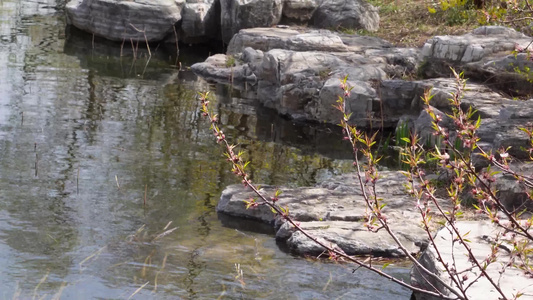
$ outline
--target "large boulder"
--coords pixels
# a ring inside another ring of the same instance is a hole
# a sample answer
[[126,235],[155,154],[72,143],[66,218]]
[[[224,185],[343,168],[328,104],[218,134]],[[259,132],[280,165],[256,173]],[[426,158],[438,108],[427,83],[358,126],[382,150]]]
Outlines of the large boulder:
[[180,40],[189,43],[204,42],[216,38],[220,35],[219,29],[220,19],[220,11],[219,2],[214,0],[196,0],[199,2],[193,1],[188,1],[184,6],[182,12],[182,17],[180,29]]
[[245,48],[250,47],[256,50],[260,50],[265,52],[274,49],[279,49],[297,51],[306,51],[343,52],[349,50],[338,35],[329,31],[321,31],[315,30],[304,32],[303,33],[296,30],[284,28],[252,28],[248,29],[243,29],[232,38],[228,46],[227,53],[234,55],[242,52]]
[[[346,174],[333,177],[320,183],[316,187],[283,188],[278,203],[283,207],[288,207],[293,219],[300,223],[301,227],[329,245],[339,248],[351,255],[373,254],[378,256],[401,257],[405,255],[385,231],[370,232],[362,225],[365,219],[366,205],[355,174]],[[394,226],[396,234],[411,253],[418,252],[427,245],[427,234],[419,226],[414,202],[404,191],[405,177],[398,172],[389,172],[383,171],[378,182],[377,193],[386,200],[387,205],[383,211],[387,216],[388,222]],[[224,190],[217,206],[217,211],[223,214],[256,220],[274,225],[277,231],[276,236],[278,240],[287,244],[291,250],[300,255],[318,255],[322,253],[323,249],[309,240],[273,214],[271,210],[265,205],[260,205],[255,208],[247,209],[244,201],[253,198],[257,198],[254,193],[240,185],[231,185]],[[275,188],[268,186],[263,186],[260,193],[270,196],[274,195]]]
[[220,0],[221,10],[221,33],[223,42],[229,43],[234,34],[236,34],[240,29],[258,27],[269,27],[278,24],[281,18],[282,10],[282,0]]
[[[502,297],[484,276],[480,276],[480,270],[474,266],[469,255],[461,244],[455,241],[457,236],[450,234],[451,230],[444,228],[437,233],[434,239],[438,253],[432,245],[420,256],[419,263],[448,284],[457,289],[446,272],[443,263],[458,272],[464,280],[463,286],[469,286],[466,293],[467,299],[497,299]],[[516,267],[515,258],[510,256],[510,250],[514,246],[504,241],[498,248],[498,261],[490,264],[486,267],[486,271],[492,279],[496,280],[506,297],[510,299],[515,295],[522,294],[521,299],[533,299],[533,279],[522,270]],[[481,262],[491,254],[494,243],[493,237],[499,235],[505,240],[503,231],[487,221],[462,221],[455,224],[462,234],[468,234],[469,245],[475,258]],[[415,266],[411,273],[411,281],[413,285],[428,290],[437,290],[445,295],[452,296],[451,292],[435,279],[429,276]],[[417,300],[434,300],[438,298],[415,292],[414,294]],[[502,266],[509,264],[503,273]]]
[[436,36],[428,40],[423,46],[421,55],[424,62],[420,71],[423,75],[431,77],[448,77],[450,73],[450,66],[465,72],[466,77],[476,81],[488,83],[493,87],[503,90],[507,93],[519,95],[529,95],[533,93],[533,86],[530,81],[533,75],[529,71],[533,67],[533,63],[529,59],[529,54],[523,53],[511,54],[513,50],[527,49],[532,38],[507,27],[497,26],[482,26],[467,34],[459,36]]
[[319,0],[285,0],[283,7],[283,17],[287,19],[287,21],[291,22],[295,22],[306,23],[311,19],[320,2]]
[[[531,188],[526,185],[525,182],[520,182],[513,176],[507,173],[502,172],[494,175],[496,179],[495,183],[495,187],[497,191],[497,196],[507,210],[521,212],[525,209],[529,212],[533,212],[533,202],[528,197],[528,192]],[[530,183],[533,182],[533,164],[528,164],[512,163],[509,168],[518,174],[525,176]]]
[[[374,81],[380,82],[415,70],[418,53],[416,49],[407,48],[395,49],[386,41],[374,37],[340,35],[327,30],[309,30],[301,31],[283,28],[255,28],[243,29],[233,37],[228,47],[228,54],[236,58],[240,65],[232,70],[235,82],[243,81],[253,75],[258,82],[252,86],[257,92],[257,99],[266,106],[276,109],[279,113],[295,119],[301,119],[338,124],[340,113],[332,107],[341,91],[338,87],[342,78],[347,75],[354,89],[349,100],[350,104],[348,109],[354,112],[352,121],[365,126],[371,118],[381,120],[382,111],[375,101],[379,98]],[[228,70],[223,70],[216,66],[208,66],[206,62],[191,66],[193,70],[204,77],[217,81],[227,81],[219,78],[227,78]],[[393,113],[385,116],[383,124],[389,127],[394,126],[402,113],[411,107],[400,110],[396,108],[388,110]],[[387,102],[393,107],[400,97],[393,94]],[[241,65],[247,72],[240,72]]]
[[[406,255],[399,247],[392,237],[385,231],[371,232],[364,226],[362,222],[338,221],[312,221],[308,222],[300,222],[300,226],[308,233],[329,245],[342,250],[349,255],[370,255],[382,257],[403,257]],[[318,256],[324,252],[324,248],[311,240],[303,234],[295,230],[289,223],[284,223],[281,228],[277,231],[276,236],[278,240],[285,241],[290,250],[295,253],[301,255],[311,255]],[[425,235],[425,231],[421,228],[410,223],[394,224],[395,233],[399,236],[402,243],[411,254],[420,252],[420,248],[426,245]]]
[[[378,102],[377,93],[367,82],[361,81],[350,80],[346,82],[353,87],[349,96],[345,96],[346,113],[351,115],[351,122],[359,126],[364,126],[368,123],[371,116],[374,101]],[[338,123],[342,115],[340,111],[335,107],[339,96],[344,93],[340,86],[340,80],[337,78],[332,78],[325,82],[320,91],[318,98],[306,107],[306,111],[312,118],[322,122],[333,123]]]
[[428,40],[424,45],[422,51],[422,57],[426,59],[441,59],[450,61],[467,63],[472,62],[479,61],[483,58],[495,53],[514,50],[517,44],[524,48],[529,44],[530,38],[523,34],[517,32],[513,29],[500,26],[484,26],[478,28],[467,34],[460,36],[436,36]]
[[181,10],[185,2],[184,0],[136,0],[128,1],[106,0],[72,0],[66,6],[66,10],[69,23],[80,29],[111,40],[120,41],[138,40],[145,41],[145,38],[150,42],[163,40],[168,34],[173,32],[173,27],[181,18]]
[[312,25],[322,28],[336,28],[363,29],[369,31],[376,31],[379,27],[379,18],[378,9],[363,0],[323,0],[316,10],[311,21]]

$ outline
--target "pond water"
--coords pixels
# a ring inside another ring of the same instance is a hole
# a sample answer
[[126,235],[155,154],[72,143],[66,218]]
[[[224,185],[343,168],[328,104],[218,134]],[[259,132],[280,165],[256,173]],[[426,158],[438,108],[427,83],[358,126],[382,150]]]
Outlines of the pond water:
[[[209,85],[186,70],[187,65],[204,58],[210,50],[181,49],[179,58],[183,71],[178,71],[174,46],[152,45],[152,57],[148,60],[147,51],[140,45],[134,61],[131,47],[105,42],[74,30],[66,30],[63,1],[45,0],[0,0],[0,299],[177,299],[376,299],[408,299],[409,292],[370,273],[347,266],[292,257],[277,246],[269,229],[248,231],[249,225],[218,217],[214,208],[224,187],[235,182],[220,148],[215,144],[207,124],[200,116],[196,92],[211,89],[217,94],[216,109],[230,138],[246,150],[252,163],[252,176],[255,181],[278,185],[308,185],[347,168],[349,153],[335,129],[295,124],[257,106],[253,100],[240,97],[227,87]],[[408,269],[388,267],[397,277],[408,278]]]

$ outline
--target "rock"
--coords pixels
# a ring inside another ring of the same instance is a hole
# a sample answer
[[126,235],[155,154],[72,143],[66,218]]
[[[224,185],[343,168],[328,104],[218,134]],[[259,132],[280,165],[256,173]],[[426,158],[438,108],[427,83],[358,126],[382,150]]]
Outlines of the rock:
[[[246,82],[250,82],[255,83],[257,79],[254,74],[250,71],[248,65],[244,65],[233,57],[222,54],[217,54],[208,58],[205,62],[194,64],[191,68],[195,73],[207,79],[215,81],[236,84]],[[235,63],[231,64],[232,60]]]
[[[332,78],[325,82],[319,94],[317,101],[314,101],[306,107],[306,111],[312,118],[322,122],[332,123],[339,122],[342,116],[341,112],[335,107],[339,96],[343,94],[340,84],[340,80],[336,78]],[[357,125],[365,126],[368,122],[372,112],[373,102],[378,100],[375,90],[367,83],[363,81],[358,81],[350,80],[346,82],[353,87],[348,97],[345,97],[346,109],[347,114],[352,114],[350,120]]]
[[[275,108],[279,112],[295,118],[302,118],[315,121],[337,124],[341,114],[330,106],[336,102],[341,92],[339,87],[341,78],[348,75],[354,87],[350,103],[357,112],[353,118],[360,123],[366,123],[372,108],[371,104],[363,104],[358,100],[365,101],[376,99],[376,93],[367,81],[369,80],[386,78],[386,74],[379,66],[364,58],[360,58],[370,63],[357,66],[349,66],[348,60],[356,54],[337,55],[311,51],[301,52],[274,49],[265,53],[263,60],[260,65],[250,67],[258,77],[259,83],[257,88],[259,100],[268,107]],[[359,111],[362,104],[366,109]]]
[[[405,253],[401,250],[389,234],[383,230],[376,232],[372,232],[365,228],[361,222],[331,221],[314,221],[310,222],[301,222],[301,227],[311,235],[317,238],[326,244],[341,249],[348,255],[371,255],[381,257],[404,257]],[[292,232],[290,223],[284,223],[275,235],[278,240],[285,240],[290,249],[297,254],[318,256],[324,252],[323,248],[308,238],[300,232]],[[425,239],[425,231],[418,227],[403,223],[394,225],[395,234],[399,237],[401,242],[411,253],[415,253],[419,252],[421,247],[427,243]]]
[[279,23],[282,11],[282,0],[220,0],[221,10],[221,36],[224,43],[229,43],[232,38],[240,29],[258,27],[270,27]]
[[[261,205],[256,208],[250,209],[246,209],[246,205],[244,201],[248,201],[253,198],[257,197],[254,193],[249,190],[245,190],[242,185],[229,185],[222,193],[216,208],[217,212],[222,213],[236,217],[239,217],[251,219],[273,224],[275,217],[271,210],[265,205]],[[272,193],[272,188],[267,187],[268,191]]]
[[[234,70],[234,79],[239,82],[237,73],[247,77],[254,76],[258,83],[253,85],[257,92],[257,98],[265,106],[276,109],[279,113],[294,119],[309,120],[337,124],[340,114],[330,106],[337,100],[339,89],[334,87],[340,83],[340,79],[348,75],[349,80],[356,86],[353,90],[351,104],[355,112],[353,121],[365,127],[369,122],[369,118],[379,119],[382,113],[381,106],[375,101],[378,97],[375,89],[376,85],[374,81],[380,82],[392,76],[396,77],[415,70],[418,53],[417,49],[392,49],[390,43],[377,38],[356,36],[348,37],[325,30],[307,30],[303,32],[285,28],[254,28],[243,29],[233,37],[228,47],[228,54],[240,59],[246,72],[238,72]],[[193,70],[206,78],[228,78],[227,70],[218,70],[219,66],[195,65]],[[391,116],[386,114],[382,123],[388,127],[394,127],[400,116],[396,96],[391,96],[389,101]],[[352,99],[364,99],[364,105]],[[413,111],[410,106],[401,111]],[[409,106],[413,99],[408,99]]]
[[[466,89],[463,89],[461,102],[464,108],[471,107],[477,111],[476,118],[478,114],[482,118],[493,118],[498,116],[499,108],[504,98],[501,94],[495,92],[484,85],[476,83],[467,83]],[[416,83],[415,92],[418,97],[414,101],[411,107],[423,107],[421,97],[426,90],[431,89],[432,98],[429,104],[438,109],[448,113],[451,112],[450,100],[453,94],[457,93],[457,83],[455,79],[449,78],[437,78],[418,81]]]
[[[320,239],[338,247],[349,254],[370,254],[395,257],[404,256],[392,239],[383,231],[376,233],[369,232],[363,225],[366,210],[364,201],[355,174],[346,174],[333,177],[319,184],[315,187],[306,187],[289,189],[283,188],[278,204],[283,207],[288,207],[290,214],[301,226]],[[411,252],[416,252],[427,243],[425,233],[419,226],[413,200],[405,194],[403,184],[406,178],[398,172],[390,172],[384,171],[381,178],[378,182],[377,193],[385,199],[387,205],[383,211],[387,216],[388,221],[393,224],[397,235]],[[268,207],[261,205],[256,208],[247,210],[243,201],[254,197],[253,193],[239,185],[229,186],[223,193],[217,207],[217,212],[238,217],[243,217],[269,223],[275,223],[278,228],[276,235],[277,239],[285,242],[296,253],[303,255],[309,254],[318,256],[324,250],[315,245],[299,233],[293,231],[288,223],[277,220]],[[273,187],[265,186],[260,190],[268,195],[273,195],[275,191]]]
[[[428,40],[423,47],[421,55],[424,63],[420,70],[421,73],[429,77],[447,77],[451,74],[450,67],[454,67],[459,71],[464,71],[466,77],[476,81],[487,83],[496,88],[518,95],[530,95],[533,91],[533,86],[530,81],[532,75],[527,75],[526,67],[530,68],[533,64],[527,57],[527,53],[519,53],[516,57],[510,53],[518,48],[526,49],[531,42],[531,38],[510,28],[498,26],[484,26],[474,30],[470,33],[460,36],[437,36]],[[521,69],[521,73],[516,72],[515,68]]]
[[[437,137],[433,134],[435,131],[433,127],[433,119],[426,110],[422,110],[418,118],[414,122],[414,128],[416,133],[420,139],[419,143],[429,148],[434,148],[436,145],[443,148],[442,139],[443,138]],[[452,142],[456,139],[455,127],[452,119],[441,111],[433,107],[433,111],[435,115],[440,116],[442,120],[439,124],[443,127],[447,128],[450,135],[450,139]]]
[[[518,293],[523,293],[522,299],[533,299],[533,279],[525,275],[523,270],[513,267],[507,267],[504,273],[500,272],[503,265],[509,262],[509,254],[504,248],[510,249],[511,246],[504,243],[498,253],[498,261],[489,265],[486,269],[490,277],[497,280],[502,291],[510,298]],[[496,236],[499,229],[487,221],[459,221],[457,226],[462,234],[468,233],[469,244],[476,259],[481,262],[492,252],[489,238]],[[441,228],[434,239],[444,262],[452,266],[455,261],[456,272],[462,272],[472,267],[472,263],[468,260],[469,255],[459,243],[452,243],[452,237],[449,231]],[[478,280],[466,290],[468,299],[496,299],[501,297],[485,277],[478,277],[480,270],[475,268],[464,273],[468,277],[463,286],[467,286],[474,280]],[[430,245],[418,260],[422,265],[430,271],[438,275],[444,282],[451,284],[451,280],[446,273],[442,264],[438,261],[434,246]],[[427,276],[414,267],[411,273],[411,284],[424,289],[433,290],[437,289],[446,295],[452,295],[444,286],[432,278],[426,281]],[[416,300],[432,300],[436,298],[414,292]]]
[[[282,114],[304,114],[304,107],[319,90],[322,85],[320,78],[322,76],[327,76],[328,72],[343,64],[343,61],[333,55],[320,52],[299,52],[276,49],[264,53],[263,59],[259,65],[252,66],[251,68],[258,77],[259,83],[257,88],[258,98],[265,106],[275,108]],[[297,88],[298,92],[293,91]]]
[[181,11],[185,1],[183,0],[137,0],[127,1],[105,0],[71,0],[66,6],[66,11],[69,24],[71,24],[80,29],[111,40],[120,41],[133,39],[135,41],[145,41],[145,35],[148,42],[160,41],[164,39],[168,34],[173,32],[173,27],[181,18]]
[[337,52],[348,51],[342,40],[338,35],[328,31],[312,31],[301,33],[295,30],[283,28],[252,28],[248,29],[243,29],[232,38],[228,46],[227,53],[233,55],[241,52],[248,47],[265,52],[274,49],[279,49],[297,51],[322,51],[326,52],[331,51]]
[[[524,150],[529,148],[529,140],[526,134],[518,129],[533,121],[533,99],[527,100],[515,100],[507,99],[483,85],[471,82],[463,92],[462,103],[462,108],[466,110],[469,106],[477,112],[473,115],[473,121],[480,117],[481,121],[478,135],[485,151],[504,149],[510,146],[509,153],[513,156],[520,159],[529,159],[528,153]],[[380,92],[385,96],[383,101],[385,109],[389,110],[390,102],[386,101],[390,95],[400,94],[404,100],[415,95],[410,107],[422,107],[420,97],[426,89],[431,88],[433,97],[430,102],[438,111],[444,121],[440,124],[449,130],[452,140],[456,137],[455,126],[449,117],[444,114],[452,113],[449,100],[457,90],[457,85],[454,79],[437,78],[413,82],[392,82],[384,81]],[[421,143],[426,144],[427,138],[433,133],[430,116],[423,110],[415,124],[415,128],[422,139]],[[481,167],[483,159],[478,162]],[[427,145],[434,145],[432,141]]]
[[221,33],[217,30],[220,23],[220,8],[217,1],[211,0],[201,0],[201,2],[187,2],[183,8],[182,13],[182,19],[180,29],[180,40],[187,43],[192,43],[205,42],[211,39],[217,38]]
[[504,91],[510,95],[527,96],[533,94],[533,86],[532,82],[533,76],[533,62],[530,58],[532,54],[523,53],[519,53],[515,55],[509,55],[487,59],[481,61],[468,64],[462,67],[466,77],[475,79],[479,81],[485,82],[494,88]]
[[[358,53],[362,53],[366,50],[371,49],[386,49],[393,48],[393,45],[389,42],[383,39],[375,37],[370,36],[349,34],[337,33],[341,38],[344,44],[350,47],[350,51],[356,52]],[[397,49],[401,51],[402,47]],[[418,48],[417,50],[417,54],[418,56]]]
[[456,62],[466,63],[479,61],[483,58],[495,53],[514,50],[516,44],[526,48],[530,41],[529,37],[510,28],[499,26],[485,26],[475,29],[471,33],[461,36],[437,36],[430,39],[425,43],[422,49],[422,57],[427,60],[440,59]]
[[527,151],[530,147],[530,140],[526,134],[521,130],[519,128],[523,127],[527,124],[523,121],[511,120],[504,123],[500,122],[496,125],[498,125],[496,137],[492,143],[494,150],[508,149],[508,153],[513,157],[517,159],[525,160],[529,160],[529,155]]
[[306,23],[310,21],[316,9],[319,5],[319,0],[285,0],[283,7],[282,14],[289,22],[293,22]]
[[311,24],[317,27],[330,29],[331,28],[363,29],[369,31],[376,31],[379,27],[379,18],[378,9],[375,7],[362,0],[323,0],[316,10],[311,21]]
[[[528,198],[527,191],[528,193],[528,187],[521,183],[511,175],[503,173],[500,173],[495,175],[496,180],[495,185],[498,197],[507,210],[511,211],[522,211],[525,209],[529,212],[533,212],[533,203]],[[509,167],[514,171],[521,175],[529,177],[529,181],[533,181],[532,177],[533,171],[533,164],[520,164],[514,163]]]

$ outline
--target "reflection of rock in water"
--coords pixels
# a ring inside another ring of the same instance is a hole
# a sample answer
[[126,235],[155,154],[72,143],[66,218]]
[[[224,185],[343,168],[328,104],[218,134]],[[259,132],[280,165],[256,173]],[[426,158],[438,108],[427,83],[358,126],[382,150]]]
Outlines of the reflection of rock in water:
[[253,232],[266,234],[273,235],[275,234],[274,227],[270,224],[265,223],[254,220],[242,219],[238,219],[232,216],[222,213],[218,213],[218,218],[224,227],[232,228],[238,230],[242,230],[248,232]]
[[302,151],[302,154],[314,154],[318,153],[329,158],[338,159],[351,159],[352,154],[347,143],[344,144],[340,127],[324,124],[298,122],[279,115],[275,110],[262,106],[255,97],[255,90],[251,86],[246,90],[238,90],[222,84],[216,84],[215,91],[221,107],[221,122],[225,125],[231,125],[250,138],[296,147]]
[[[80,62],[80,66],[85,69],[92,69],[105,76],[112,76],[122,78],[128,78],[141,77],[145,79],[158,79],[167,72],[171,72],[173,63],[175,60],[175,53],[173,54],[163,47],[151,48],[151,55],[150,59],[145,43],[134,43],[133,45],[128,41],[123,44],[104,40],[99,38],[94,38],[94,43],[92,36],[73,28],[68,27],[67,38],[64,49],[65,54],[77,57]],[[134,48],[136,59],[134,60]]]
[[150,54],[144,42],[138,42],[124,41],[124,43],[110,41],[90,35],[73,27],[67,27],[66,42],[63,50],[65,54],[78,57],[82,68],[94,69],[103,75],[125,78],[141,77],[145,79],[159,79],[162,74],[175,71],[180,64],[184,68],[192,64],[204,60],[210,53],[217,52],[208,46],[186,47],[180,47],[178,61],[176,57],[177,52],[175,46],[163,42],[150,44]]

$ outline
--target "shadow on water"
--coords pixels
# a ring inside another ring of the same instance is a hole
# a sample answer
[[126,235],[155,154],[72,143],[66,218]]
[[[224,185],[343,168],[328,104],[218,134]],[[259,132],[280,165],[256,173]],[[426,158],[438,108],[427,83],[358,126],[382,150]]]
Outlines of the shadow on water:
[[272,224],[266,224],[266,223],[248,219],[238,218],[233,217],[222,213],[217,213],[218,219],[224,227],[226,227],[238,230],[247,232],[251,232],[265,234],[274,236],[275,232],[274,228]]

